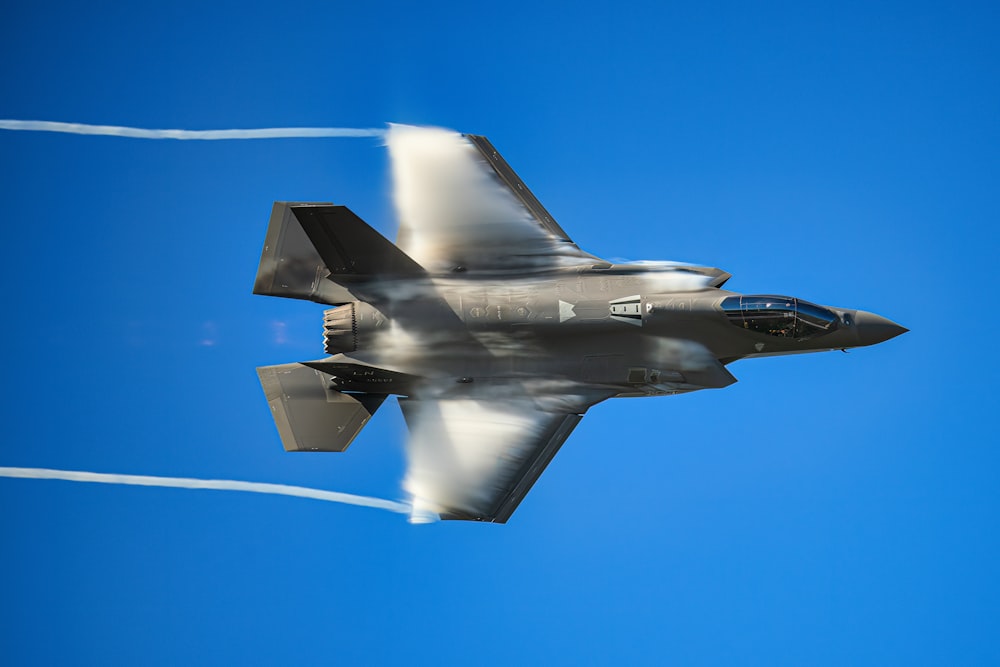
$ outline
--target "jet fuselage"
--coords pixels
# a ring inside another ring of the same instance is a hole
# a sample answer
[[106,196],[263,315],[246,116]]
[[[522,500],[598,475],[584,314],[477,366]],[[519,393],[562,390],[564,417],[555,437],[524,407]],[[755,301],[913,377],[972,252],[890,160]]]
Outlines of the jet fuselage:
[[[380,294],[379,307],[347,304],[326,313],[351,308],[351,339],[339,348],[328,339],[328,350],[346,364],[355,361],[438,384],[450,395],[476,394],[476,385],[539,377],[599,387],[610,396],[656,396],[730,385],[735,380],[724,367],[737,359],[849,348],[877,343],[906,331],[903,327],[865,311],[819,306],[793,297],[737,294],[714,286],[729,276],[720,270],[672,265],[651,269],[646,263],[608,268],[576,269],[501,281],[459,273],[420,284],[390,281],[372,289]],[[393,382],[369,373],[381,392],[406,394],[413,390],[407,382]],[[360,378],[338,387],[344,390],[371,391]]]

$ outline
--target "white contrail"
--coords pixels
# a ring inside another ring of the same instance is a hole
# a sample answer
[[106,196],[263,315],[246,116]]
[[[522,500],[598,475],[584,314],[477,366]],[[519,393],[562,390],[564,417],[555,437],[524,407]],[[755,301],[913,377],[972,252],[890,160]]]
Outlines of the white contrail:
[[235,491],[292,496],[381,509],[404,514],[410,514],[413,508],[408,504],[377,498],[289,485],[228,480],[214,480],[119,474],[112,474],[36,468],[0,467],[0,477],[42,479],[48,479],[109,484],[130,485]]
[[0,129],[30,131],[56,132],[89,135],[101,135],[148,139],[207,140],[299,138],[331,137],[381,137],[385,135],[385,130],[373,128],[357,128],[315,127],[206,130],[156,129],[30,120],[0,120]]

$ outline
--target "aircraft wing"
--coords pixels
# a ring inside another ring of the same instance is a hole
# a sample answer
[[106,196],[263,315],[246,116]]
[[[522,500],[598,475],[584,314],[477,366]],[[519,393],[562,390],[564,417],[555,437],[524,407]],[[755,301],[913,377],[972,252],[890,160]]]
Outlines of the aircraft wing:
[[445,129],[392,125],[387,137],[393,173],[395,202],[400,224],[397,245],[431,273],[465,272],[512,273],[598,263],[603,261],[582,251],[560,227],[484,136],[461,134]]
[[545,412],[530,398],[470,399],[425,399],[412,397],[398,400],[411,433],[406,447],[409,463],[404,486],[412,496],[414,511],[411,520],[417,522],[439,514],[441,518],[505,523],[582,418],[582,414],[575,412]]

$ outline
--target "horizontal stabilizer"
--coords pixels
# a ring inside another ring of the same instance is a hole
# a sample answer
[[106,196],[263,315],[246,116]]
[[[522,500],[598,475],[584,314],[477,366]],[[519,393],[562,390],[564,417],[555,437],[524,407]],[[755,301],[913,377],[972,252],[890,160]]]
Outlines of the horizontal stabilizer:
[[[303,205],[286,202],[274,202],[253,292],[258,294],[310,300],[337,306],[357,299],[344,287],[326,279],[330,272],[307,234],[292,212],[292,206]],[[304,206],[328,206],[328,204],[307,204]]]
[[423,277],[426,273],[423,268],[400,249],[344,206],[322,205],[295,205],[290,208],[332,276],[383,277]]
[[381,405],[386,396],[379,394],[347,394],[330,388],[330,376],[312,368],[299,364],[259,367],[257,371],[285,450],[290,451],[313,451],[340,452],[345,450]]

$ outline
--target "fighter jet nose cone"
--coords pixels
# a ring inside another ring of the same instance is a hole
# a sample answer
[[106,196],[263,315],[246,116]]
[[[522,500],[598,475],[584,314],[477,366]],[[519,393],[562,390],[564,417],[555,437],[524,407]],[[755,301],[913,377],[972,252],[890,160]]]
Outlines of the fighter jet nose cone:
[[884,317],[864,311],[857,311],[855,319],[860,345],[873,345],[886,341],[909,331],[908,329]]

